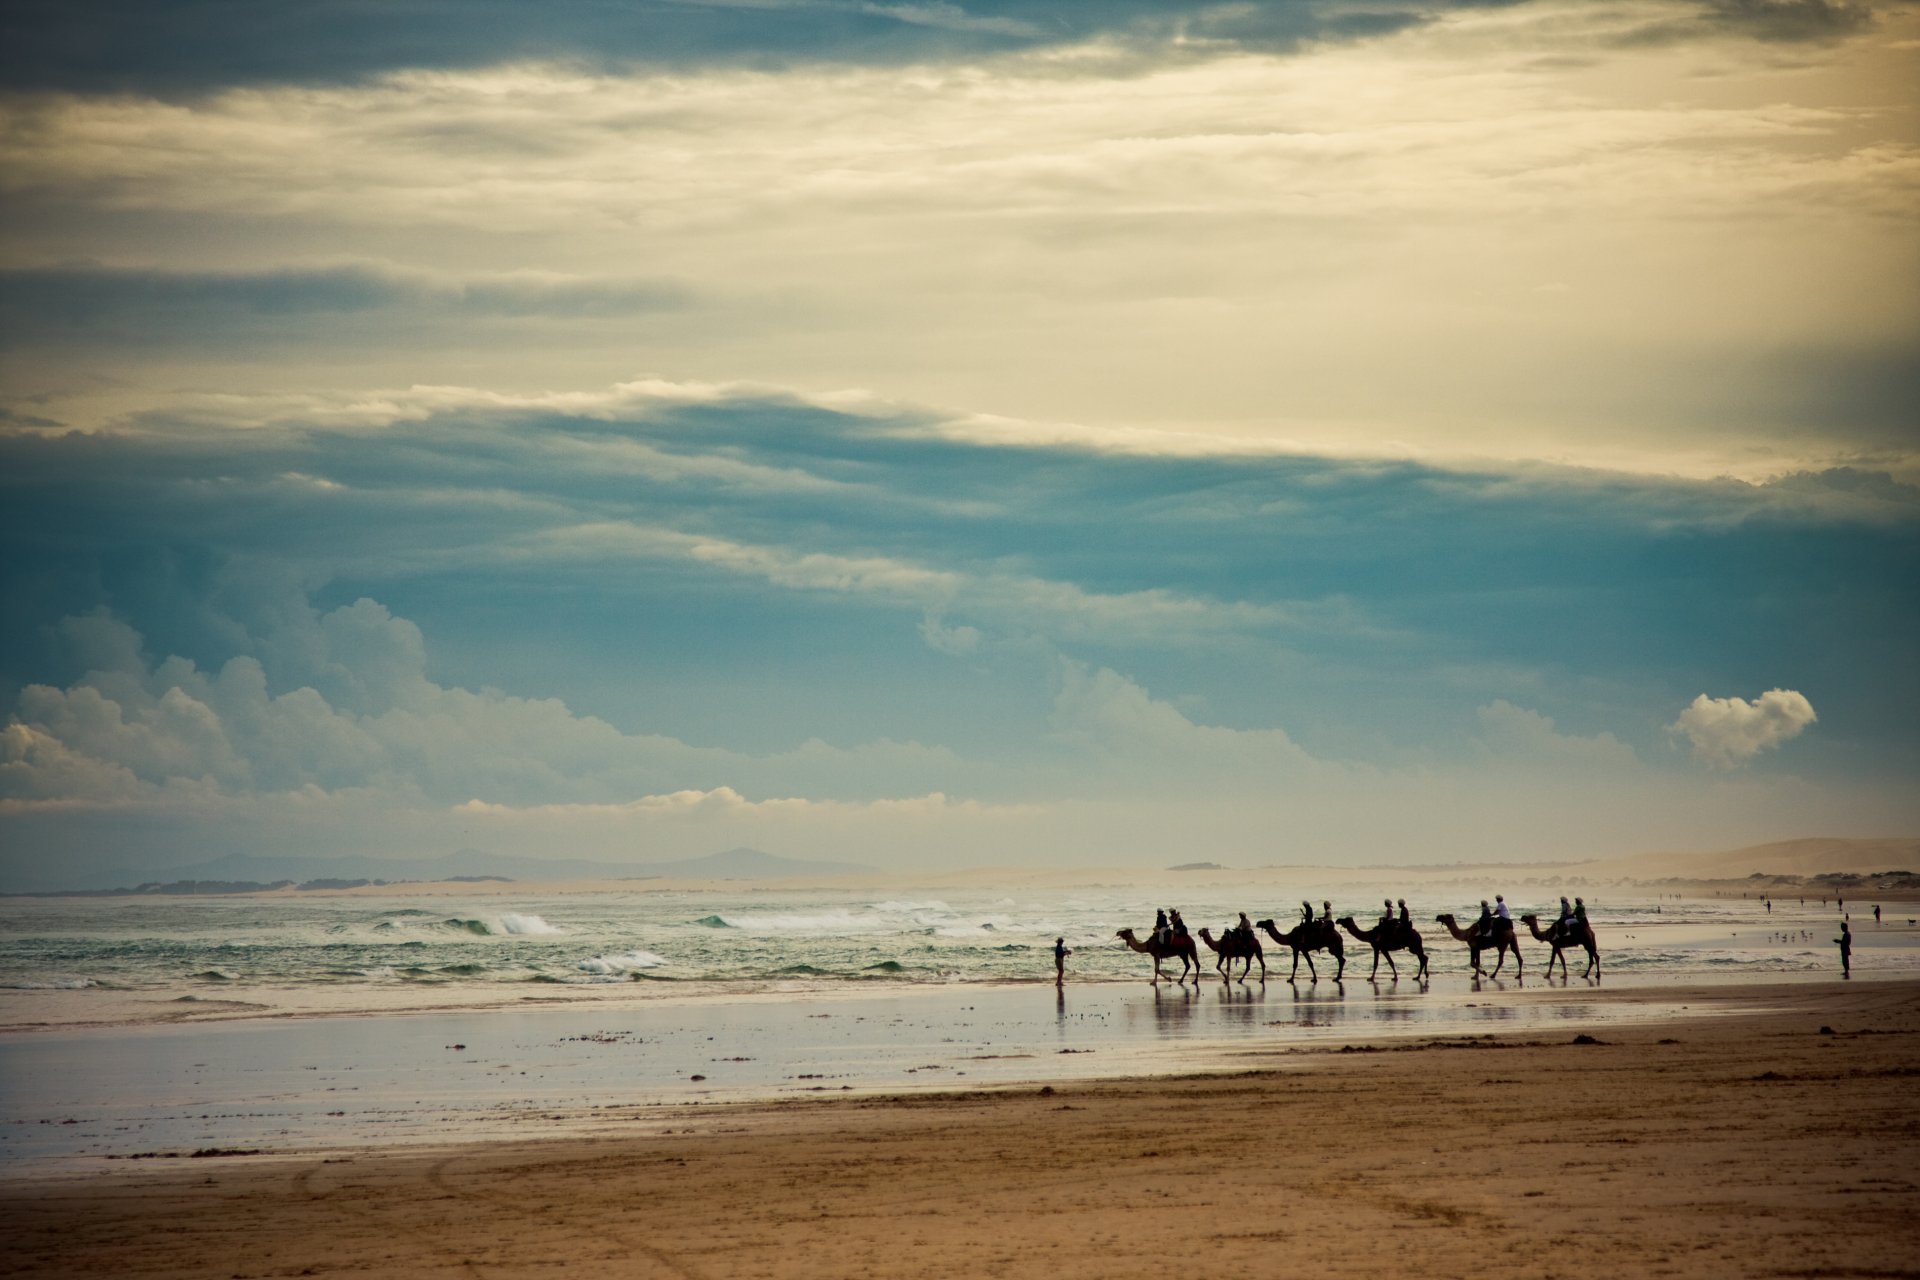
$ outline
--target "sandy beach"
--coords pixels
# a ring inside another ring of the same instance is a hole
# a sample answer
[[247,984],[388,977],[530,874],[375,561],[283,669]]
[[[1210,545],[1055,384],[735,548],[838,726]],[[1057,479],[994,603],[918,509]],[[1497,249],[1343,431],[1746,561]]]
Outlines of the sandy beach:
[[583,1136],[276,1157],[243,1155],[120,1162],[52,1177],[12,1177],[3,1188],[7,1243],[0,1275],[259,1277],[299,1275],[729,1277],[929,1276],[1092,1277],[1141,1266],[1254,1274],[1363,1275],[1389,1268],[1431,1275],[1907,1276],[1920,1274],[1913,1145],[1920,1132],[1920,983],[1906,979],[1580,993],[1581,1000],[1680,1002],[1678,1018],[1610,1024],[1594,1037],[1557,1027],[1391,1041],[1247,1046],[1240,1069],[1215,1074],[634,1110]]

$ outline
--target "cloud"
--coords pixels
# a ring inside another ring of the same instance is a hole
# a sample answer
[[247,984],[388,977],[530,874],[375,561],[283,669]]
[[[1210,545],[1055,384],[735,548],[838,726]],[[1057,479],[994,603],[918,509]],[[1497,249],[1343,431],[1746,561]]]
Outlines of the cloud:
[[1686,736],[1692,743],[1695,756],[1721,769],[1732,769],[1799,735],[1818,719],[1809,700],[1797,691],[1773,688],[1752,702],[1736,697],[1716,699],[1700,693],[1668,731]]
[[1874,23],[1874,5],[1856,0],[1706,0],[1699,4],[1681,6],[1678,13],[1659,17],[1620,37],[1620,42],[1629,45],[1659,45],[1716,37],[1733,37],[1780,44],[1827,44],[1870,29]]
[[303,331],[350,316],[362,324],[369,315],[393,312],[416,324],[435,319],[616,318],[683,308],[688,303],[684,288],[661,281],[580,278],[533,272],[485,273],[463,276],[368,262],[322,266],[212,272],[89,266],[0,269],[0,345],[18,348],[77,340],[133,342],[148,347],[220,341],[257,340],[270,332]]
[[1499,698],[1476,711],[1482,742],[1489,751],[1515,764],[1559,770],[1570,764],[1590,769],[1635,770],[1641,764],[1631,747],[1606,731],[1592,736],[1567,735],[1558,731],[1552,718]]
[[[426,678],[426,644],[418,627],[366,598],[256,638],[259,655],[235,655],[211,673],[176,655],[149,666],[138,633],[104,612],[65,620],[61,627],[88,671],[71,687],[27,684],[0,741],[0,804],[160,804],[179,797],[218,798],[368,791],[386,794],[395,804],[625,805],[633,795],[735,795],[733,783],[767,789],[799,783],[844,795],[852,778],[864,786],[951,776],[959,763],[951,753],[910,742],[874,741],[846,750],[813,738],[788,751],[756,757],[655,735],[622,733],[598,717],[577,715],[561,701],[447,687]],[[269,666],[288,687],[275,692]]]
[[204,0],[26,0],[9,9],[8,39],[0,45],[0,81],[17,88],[185,94],[231,85],[354,81],[402,68],[457,69],[536,59],[562,61],[609,69],[787,68],[822,63],[885,64],[941,62],[1086,45],[1120,47],[1136,57],[1191,55],[1194,46],[1290,50],[1310,41],[1367,38],[1474,4],[1415,0],[1394,10],[1356,10],[1337,0],[1259,0],[1227,5],[1197,5],[1181,0],[984,0],[964,5],[938,0],[881,4],[870,0],[771,0],[752,3],[638,0],[615,7],[584,0],[552,0],[535,10],[496,0],[454,11],[420,0],[396,0],[373,11],[345,0],[261,0],[238,9]]

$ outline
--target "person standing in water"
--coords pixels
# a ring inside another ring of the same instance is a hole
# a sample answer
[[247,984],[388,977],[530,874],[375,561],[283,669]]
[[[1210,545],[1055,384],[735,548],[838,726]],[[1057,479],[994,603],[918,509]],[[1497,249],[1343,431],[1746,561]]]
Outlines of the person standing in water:
[[1054,949],[1054,956],[1056,964],[1056,985],[1064,985],[1064,962],[1067,956],[1072,954],[1071,949],[1065,947],[1063,937],[1057,937]]
[[1839,948],[1843,970],[1843,978],[1850,978],[1850,957],[1852,942],[1849,925],[1843,921],[1841,936],[1835,940]]

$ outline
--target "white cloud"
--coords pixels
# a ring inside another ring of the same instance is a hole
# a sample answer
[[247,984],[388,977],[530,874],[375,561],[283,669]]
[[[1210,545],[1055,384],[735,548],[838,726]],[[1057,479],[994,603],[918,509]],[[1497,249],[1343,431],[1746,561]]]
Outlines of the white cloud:
[[1491,753],[1516,764],[1532,764],[1555,770],[1571,763],[1589,768],[1622,769],[1638,767],[1639,761],[1631,747],[1606,731],[1592,736],[1560,734],[1552,718],[1498,698],[1492,703],[1478,709],[1477,717],[1481,730],[1481,744]]
[[[894,788],[905,795],[954,776],[964,763],[944,748],[881,739],[845,748],[812,738],[787,751],[750,755],[653,734],[626,733],[561,701],[441,686],[426,677],[426,645],[418,627],[369,599],[295,620],[254,642],[266,661],[240,654],[211,674],[176,656],[148,668],[137,632],[107,614],[68,619],[63,626],[95,666],[71,688],[28,685],[0,736],[0,806],[155,803],[198,796],[203,801],[277,795],[377,792],[398,805],[469,800],[506,806],[583,805],[662,804],[696,794],[724,799],[741,786],[765,794],[798,787],[826,793]],[[274,694],[269,669],[293,687]]]
[[1695,756],[1720,769],[1733,769],[1761,753],[1796,737],[1818,718],[1809,700],[1796,690],[1772,689],[1751,702],[1739,697],[1712,698],[1702,692],[1668,729],[1691,740]]
[[1337,768],[1314,760],[1280,728],[1237,729],[1197,724],[1169,702],[1152,697],[1144,687],[1111,669],[1095,669],[1065,658],[1058,665],[1058,688],[1049,719],[1053,739],[1104,764],[1102,774],[1109,783],[1124,786],[1135,772],[1144,771],[1175,792],[1189,786],[1211,789],[1244,786],[1250,779],[1266,785],[1309,772],[1331,773]]

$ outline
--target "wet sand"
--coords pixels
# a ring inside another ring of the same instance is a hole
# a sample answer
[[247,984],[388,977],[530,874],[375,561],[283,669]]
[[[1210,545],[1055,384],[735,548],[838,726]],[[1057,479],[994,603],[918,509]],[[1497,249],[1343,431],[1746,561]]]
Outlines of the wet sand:
[[1920,1180],[1911,1157],[1920,1128],[1920,986],[1905,980],[1608,992],[1606,1000],[1684,1002],[1684,1018],[1614,1022],[1579,1044],[1573,1028],[1535,1022],[1510,1032],[1347,1043],[1248,1045],[1229,1074],[646,1109],[584,1136],[292,1157],[230,1156],[97,1164],[85,1172],[0,1183],[0,1274],[134,1276],[1100,1277],[1145,1266],[1197,1274],[1659,1276],[1920,1276]]

